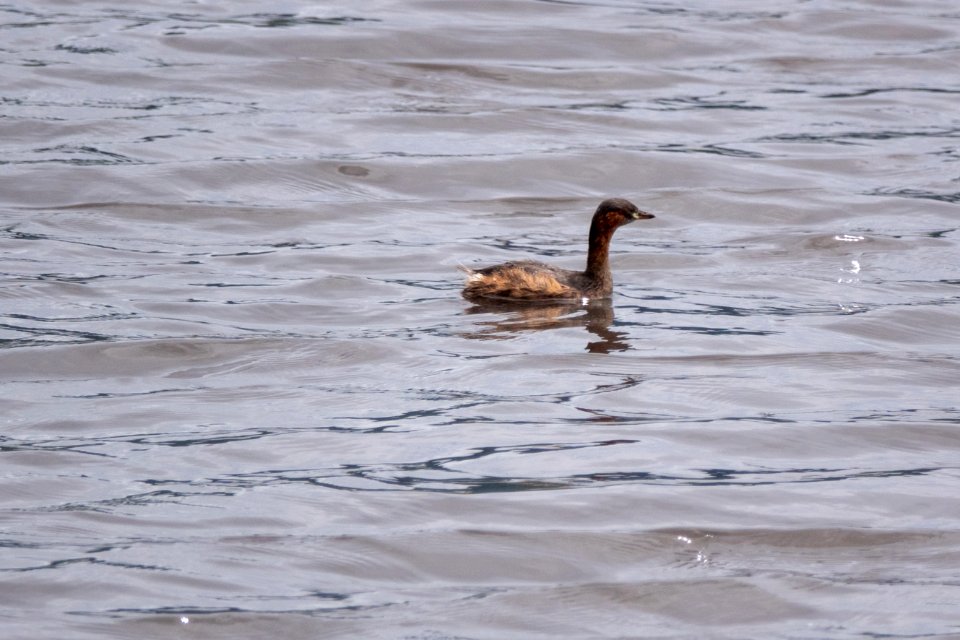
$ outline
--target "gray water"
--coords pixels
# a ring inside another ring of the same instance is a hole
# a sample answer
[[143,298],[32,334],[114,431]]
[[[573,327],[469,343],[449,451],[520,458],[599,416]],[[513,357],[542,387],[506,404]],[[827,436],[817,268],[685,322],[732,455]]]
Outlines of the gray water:
[[[960,10],[954,1],[593,1],[145,2],[49,1],[0,3],[0,635],[4,638],[400,638],[428,640],[514,638],[960,638]],[[615,294],[607,305],[517,309],[473,306],[461,299],[458,266],[534,257],[573,269],[582,265],[589,216],[601,198],[626,196],[658,217],[622,228],[613,242]]]

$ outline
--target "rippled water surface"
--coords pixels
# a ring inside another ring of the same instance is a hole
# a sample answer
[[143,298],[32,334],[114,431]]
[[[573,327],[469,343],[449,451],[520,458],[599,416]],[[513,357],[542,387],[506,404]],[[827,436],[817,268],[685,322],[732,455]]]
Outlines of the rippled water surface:
[[[428,640],[514,638],[960,638],[960,8],[951,0],[690,1],[278,2],[81,2],[47,0],[0,4],[0,630],[2,638],[399,638]],[[571,268],[582,264],[589,216],[602,197],[626,196],[658,216],[621,229],[613,245],[616,292],[609,303],[583,307],[476,307],[460,299],[457,268],[531,256]]]

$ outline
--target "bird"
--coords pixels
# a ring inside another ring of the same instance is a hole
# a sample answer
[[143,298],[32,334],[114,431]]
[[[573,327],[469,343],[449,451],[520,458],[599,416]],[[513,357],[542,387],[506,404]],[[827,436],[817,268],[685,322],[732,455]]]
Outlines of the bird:
[[475,302],[490,301],[543,302],[577,300],[583,302],[610,297],[614,283],[609,262],[609,248],[612,237],[619,227],[637,220],[656,218],[653,214],[641,210],[631,202],[623,198],[611,198],[601,201],[593,216],[589,230],[586,268],[582,271],[563,269],[537,261],[512,261],[478,269],[459,266],[466,274],[466,281],[462,294],[465,299]]

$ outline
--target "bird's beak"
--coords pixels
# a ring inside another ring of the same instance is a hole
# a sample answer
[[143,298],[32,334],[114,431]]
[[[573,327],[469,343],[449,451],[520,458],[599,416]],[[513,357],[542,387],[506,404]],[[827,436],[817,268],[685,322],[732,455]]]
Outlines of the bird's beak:
[[639,210],[631,214],[632,220],[648,219],[652,219],[656,217],[653,214]]

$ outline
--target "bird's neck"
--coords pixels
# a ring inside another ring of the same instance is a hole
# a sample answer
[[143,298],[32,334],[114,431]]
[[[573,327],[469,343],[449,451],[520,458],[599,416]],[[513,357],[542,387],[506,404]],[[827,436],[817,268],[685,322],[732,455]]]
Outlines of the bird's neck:
[[612,276],[609,263],[609,248],[612,237],[621,222],[612,216],[604,215],[597,215],[592,221],[589,234],[589,245],[585,275],[597,281],[612,285]]

